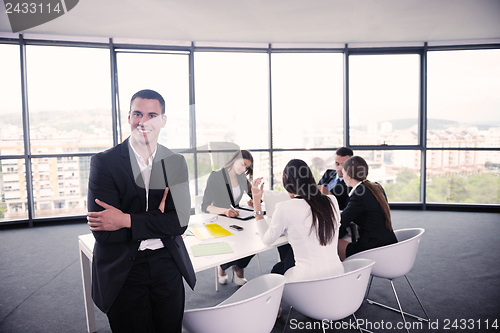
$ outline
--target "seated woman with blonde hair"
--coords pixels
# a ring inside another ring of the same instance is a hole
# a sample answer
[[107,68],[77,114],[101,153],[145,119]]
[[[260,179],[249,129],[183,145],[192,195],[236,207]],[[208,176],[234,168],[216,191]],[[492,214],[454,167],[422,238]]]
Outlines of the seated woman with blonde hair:
[[365,160],[359,156],[352,156],[343,163],[343,174],[345,183],[352,188],[349,194],[350,198],[346,207],[341,214],[341,218],[340,237],[346,234],[346,230],[352,220],[358,227],[359,237],[356,242],[351,242],[341,239],[338,242],[338,253],[342,261],[354,254],[366,250],[391,244],[396,243],[397,240],[392,228],[391,218],[389,205],[384,191],[381,185],[371,182],[366,179],[368,174],[368,166]]

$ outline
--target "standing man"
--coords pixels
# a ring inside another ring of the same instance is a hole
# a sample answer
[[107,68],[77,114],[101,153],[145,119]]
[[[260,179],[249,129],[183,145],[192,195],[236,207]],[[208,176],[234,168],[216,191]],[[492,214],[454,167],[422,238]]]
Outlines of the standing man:
[[187,166],[184,157],[157,143],[160,130],[166,125],[165,102],[160,94],[152,90],[141,90],[132,96],[128,118],[132,135],[119,145],[95,155],[91,160],[88,197],[88,224],[96,240],[93,254],[92,271],[92,294],[94,302],[107,315],[112,332],[149,333],[181,332],[185,298],[182,276],[192,289],[196,280],[194,271],[181,236],[187,228],[190,212],[190,199]]
[[333,194],[337,198],[340,210],[343,210],[347,205],[349,198],[349,192],[348,187],[343,180],[342,165],[345,161],[353,155],[352,149],[345,147],[341,147],[337,149],[335,159],[335,170],[329,169],[325,172],[318,184],[319,189],[325,194]]

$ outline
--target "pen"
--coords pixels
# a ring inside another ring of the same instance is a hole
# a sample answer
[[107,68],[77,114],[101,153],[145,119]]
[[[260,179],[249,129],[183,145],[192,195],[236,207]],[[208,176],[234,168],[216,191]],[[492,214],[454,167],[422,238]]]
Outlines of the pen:
[[236,216],[240,215],[239,214],[239,213],[236,209],[231,203],[230,205],[231,209],[232,209],[236,212]]

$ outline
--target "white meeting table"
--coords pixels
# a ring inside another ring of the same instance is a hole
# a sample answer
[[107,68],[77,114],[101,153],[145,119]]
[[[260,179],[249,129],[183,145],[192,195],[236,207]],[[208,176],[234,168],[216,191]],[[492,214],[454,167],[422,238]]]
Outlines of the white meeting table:
[[[251,255],[260,253],[287,243],[286,237],[282,236],[274,243],[270,247],[263,244],[257,232],[256,221],[252,219],[244,221],[237,219],[219,216],[212,223],[211,220],[217,215],[207,214],[191,215],[189,225],[194,225],[215,223],[232,233],[232,235],[218,238],[211,238],[201,241],[194,236],[185,236],[184,241],[187,249],[195,272],[202,271],[238,259]],[[94,305],[91,294],[91,265],[95,240],[92,233],[78,236],[83,287],[88,332],[92,333],[96,332]],[[225,242],[229,243],[234,252],[209,256],[194,257],[191,250],[191,246],[199,244],[210,243],[213,242]],[[244,231],[237,231],[228,227],[233,224],[236,224],[243,227]]]

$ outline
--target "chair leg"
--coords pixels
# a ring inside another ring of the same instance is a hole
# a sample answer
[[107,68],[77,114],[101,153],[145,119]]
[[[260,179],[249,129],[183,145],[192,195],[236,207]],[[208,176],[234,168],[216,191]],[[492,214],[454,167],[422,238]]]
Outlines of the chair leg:
[[283,332],[281,333],[285,333],[285,332],[288,322],[292,309],[292,307],[291,305],[287,316],[286,321],[284,325]]
[[406,314],[406,313],[402,311],[402,307],[401,307],[399,299],[397,295],[393,281],[393,279],[389,279],[390,282],[395,296],[398,304],[399,310],[391,307],[384,304],[380,303],[367,299],[368,303],[371,304],[377,305],[393,311],[398,312],[402,315],[403,320],[405,324],[405,327],[408,333],[409,333],[409,331],[406,320],[404,315]]
[[216,266],[215,269],[215,287],[217,293],[218,291],[218,266]]
[[405,323],[405,327],[408,333],[409,333],[409,329],[405,318],[404,313],[401,306],[399,299],[397,295],[395,287],[392,279],[391,278],[390,282],[395,296],[398,304],[398,306],[404,322]]
[[368,299],[368,295],[370,291],[373,279],[373,277],[374,276],[370,275],[370,279],[369,281],[367,290],[365,294],[365,299]]
[[357,320],[357,319],[354,313],[352,315],[356,324],[357,330],[358,328],[361,333],[365,332],[372,333],[373,333],[372,331],[365,329],[361,328],[358,323]]
[[[416,298],[420,305],[427,319],[426,320],[422,318],[415,316],[412,317],[414,317],[421,321],[425,321],[429,322],[430,320],[430,319],[421,302],[418,296],[410,282],[407,276],[405,274],[405,277]],[[413,315],[409,315],[411,316]]]
[[259,255],[258,253],[256,254],[257,258],[259,267],[261,275],[263,274],[262,271],[262,269]]
[[399,310],[381,303],[377,302],[374,301],[367,298],[367,302],[370,304],[374,304],[399,313],[404,317],[404,315],[409,316],[416,319],[420,321],[425,321],[429,323],[430,319],[425,310],[422,304],[415,291],[406,275],[405,276],[405,277],[407,281],[422,309],[427,319],[420,317],[416,315],[412,314],[402,311],[402,309],[399,303],[399,300],[393,283],[393,279],[389,279],[391,283],[391,285],[400,309]]

